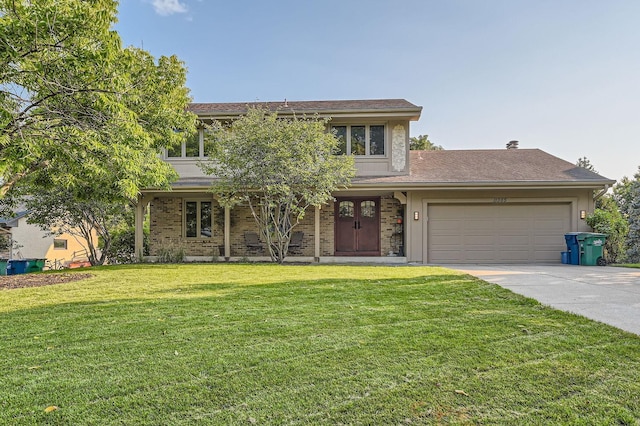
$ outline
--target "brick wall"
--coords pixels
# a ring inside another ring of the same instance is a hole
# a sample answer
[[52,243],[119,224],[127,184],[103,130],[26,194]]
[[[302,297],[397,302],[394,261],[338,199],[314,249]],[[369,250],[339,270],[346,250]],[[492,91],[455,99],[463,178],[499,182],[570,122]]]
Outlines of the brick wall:
[[182,248],[187,256],[209,256],[213,257],[219,255],[219,245],[223,244],[223,230],[216,224],[218,211],[217,202],[213,202],[214,210],[214,222],[212,238],[187,238],[183,236],[183,203],[185,199],[193,199],[204,200],[212,196],[206,194],[201,197],[188,198],[176,197],[162,197],[154,198],[150,204],[150,252],[152,256],[158,255],[164,249],[176,250]]
[[[185,200],[210,198],[210,194],[197,194],[188,198],[178,197],[157,197],[150,202],[150,255],[158,255],[162,249],[183,249],[186,256],[220,256],[220,246],[224,246],[224,209],[214,201],[213,206],[213,232],[211,238],[187,238],[183,236],[183,208]],[[231,256],[238,257],[265,256],[269,254],[265,250],[249,249],[245,241],[245,232],[259,232],[249,206],[235,206],[231,211]],[[402,208],[398,200],[390,196],[382,196],[381,201],[381,255],[386,256],[390,250],[397,254],[398,246],[402,240],[402,234],[397,234],[397,217]],[[320,256],[334,256],[334,203],[330,202],[320,210]],[[292,250],[290,256],[314,257],[315,225],[315,212],[312,207],[294,230],[303,232],[304,236],[301,248]]]
[[399,218],[404,222],[404,210],[399,201],[391,196],[385,196],[381,198],[381,256],[387,256],[391,250],[396,256],[398,253],[399,246],[403,244],[403,229],[404,223],[400,224],[397,223]]

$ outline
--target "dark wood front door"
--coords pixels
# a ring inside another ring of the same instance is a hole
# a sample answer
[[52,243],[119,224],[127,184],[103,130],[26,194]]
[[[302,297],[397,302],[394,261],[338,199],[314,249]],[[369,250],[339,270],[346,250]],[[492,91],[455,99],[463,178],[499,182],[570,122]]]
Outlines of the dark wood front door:
[[335,205],[335,255],[340,256],[380,256],[380,197],[370,197],[368,198],[337,198]]

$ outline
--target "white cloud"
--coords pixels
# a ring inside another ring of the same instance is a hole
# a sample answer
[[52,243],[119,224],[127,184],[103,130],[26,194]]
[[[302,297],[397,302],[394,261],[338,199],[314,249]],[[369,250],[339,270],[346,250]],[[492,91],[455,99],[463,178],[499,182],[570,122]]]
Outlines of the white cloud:
[[155,10],[159,15],[166,16],[179,13],[187,13],[187,6],[178,0],[153,0],[152,4]]

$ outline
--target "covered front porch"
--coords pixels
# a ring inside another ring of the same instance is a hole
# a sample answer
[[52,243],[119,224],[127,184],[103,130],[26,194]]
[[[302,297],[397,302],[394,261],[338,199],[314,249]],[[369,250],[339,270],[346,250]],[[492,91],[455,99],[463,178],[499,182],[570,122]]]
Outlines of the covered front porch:
[[[178,253],[183,261],[205,262],[220,261],[270,261],[268,249],[260,239],[258,229],[249,207],[244,205],[226,208],[219,204],[214,194],[207,192],[179,192],[147,193],[140,197],[136,210],[136,228],[135,249],[138,258],[148,261],[159,261],[170,251]],[[299,233],[296,243],[290,249],[285,262],[350,263],[406,263],[405,248],[405,212],[402,194],[386,193],[345,193],[336,194],[335,200],[325,205],[309,209],[304,217],[292,232]],[[149,253],[143,253],[143,235],[144,218],[148,211],[149,219]]]

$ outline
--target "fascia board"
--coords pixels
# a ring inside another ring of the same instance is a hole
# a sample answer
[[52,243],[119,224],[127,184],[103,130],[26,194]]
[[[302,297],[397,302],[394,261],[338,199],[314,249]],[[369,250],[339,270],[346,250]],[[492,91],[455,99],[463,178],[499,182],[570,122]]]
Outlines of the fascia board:
[[568,182],[564,181],[554,182],[535,181],[529,182],[468,182],[424,183],[409,182],[387,183],[354,183],[348,188],[359,189],[384,190],[424,189],[433,190],[445,190],[490,189],[494,190],[503,189],[556,189],[560,188],[573,189],[602,189],[603,187],[612,185],[616,182],[610,179],[605,181],[589,182]]
[[[421,110],[411,109],[401,109],[392,111],[368,110],[348,110],[326,111],[277,111],[279,116],[317,116],[321,118],[335,118],[339,117],[350,118],[398,118],[407,119],[411,121],[416,121],[420,118]],[[200,120],[231,120],[236,119],[245,113],[221,112],[213,114],[210,113],[197,114]]]

